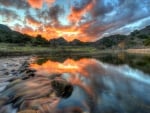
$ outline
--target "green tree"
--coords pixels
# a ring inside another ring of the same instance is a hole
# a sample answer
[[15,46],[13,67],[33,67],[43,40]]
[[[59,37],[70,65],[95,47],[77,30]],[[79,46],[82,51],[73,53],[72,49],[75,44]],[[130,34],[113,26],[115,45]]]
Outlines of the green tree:
[[42,35],[37,35],[36,37],[32,39],[32,43],[35,45],[48,45],[49,43],[49,41],[48,41],[41,36]]

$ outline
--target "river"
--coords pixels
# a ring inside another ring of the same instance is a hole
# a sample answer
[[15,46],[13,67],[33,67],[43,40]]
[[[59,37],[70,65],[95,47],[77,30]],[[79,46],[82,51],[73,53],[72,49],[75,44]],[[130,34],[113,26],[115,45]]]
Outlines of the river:
[[36,75],[46,77],[50,76],[54,74],[61,74],[61,77],[65,79],[73,85],[73,90],[72,94],[69,98],[61,99],[56,103],[55,103],[51,109],[54,113],[150,113],[150,56],[140,55],[130,55],[122,53],[117,54],[105,54],[97,56],[89,57],[90,56],[82,57],[73,56],[71,57],[63,57],[37,56],[35,62],[30,63],[30,68],[36,70]]

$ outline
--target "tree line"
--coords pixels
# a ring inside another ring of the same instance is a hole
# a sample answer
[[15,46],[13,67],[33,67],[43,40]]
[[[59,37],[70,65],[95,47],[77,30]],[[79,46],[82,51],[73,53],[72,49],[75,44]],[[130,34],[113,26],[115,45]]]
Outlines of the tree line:
[[14,43],[20,45],[25,45],[40,46],[52,46],[54,47],[62,45],[63,46],[88,46],[86,45],[94,46],[101,49],[110,48],[117,48],[115,47],[124,48],[128,48],[144,46],[150,46],[150,26],[147,27],[141,30],[136,30],[130,33],[132,34],[128,35],[114,35],[102,38],[103,39],[98,40],[95,42],[81,42],[80,40],[76,39],[71,42],[67,42],[63,37],[56,38],[58,39],[47,40],[40,35],[38,35],[35,37],[30,36],[26,34],[22,34],[18,32],[9,30],[9,31],[4,30],[0,29],[0,43]]

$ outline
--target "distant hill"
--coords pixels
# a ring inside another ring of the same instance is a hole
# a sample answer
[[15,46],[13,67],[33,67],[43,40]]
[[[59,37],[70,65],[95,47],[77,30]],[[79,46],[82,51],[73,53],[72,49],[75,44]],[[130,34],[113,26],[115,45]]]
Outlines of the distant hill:
[[150,26],[149,26],[145,27],[146,28],[140,30],[136,30],[130,33],[130,35],[123,35],[119,34],[113,35],[107,37],[103,37],[103,38],[91,44],[94,46],[100,49],[110,49],[108,48],[114,49],[118,49],[133,48],[142,48],[148,46],[150,46]]
[[50,45],[54,46],[61,45],[68,45],[68,42],[62,37],[56,39],[52,39],[49,41]]
[[127,36],[126,35],[122,35],[116,34],[118,35],[114,35],[107,37],[105,37],[91,44],[94,46],[100,49],[110,48],[114,48],[115,47],[116,48],[118,46],[120,45],[118,44],[125,43],[127,39]]
[[[74,39],[74,40],[70,42],[67,41],[62,37],[59,38],[55,39],[52,39],[49,41],[50,45],[58,46],[60,45],[64,45],[68,46],[66,45],[70,46],[68,45],[76,46],[80,46],[88,44],[88,41],[87,43],[85,42],[81,42],[80,40],[76,39]],[[90,43],[89,42],[89,44],[90,44]]]
[[6,31],[11,31],[11,29],[9,27],[2,24],[0,24],[0,30],[3,31],[1,30]]
[[19,32],[11,30],[10,28],[4,25],[0,24],[0,42],[11,43],[19,43],[17,44],[21,43],[19,44],[23,43],[27,43],[25,42],[30,41],[30,39],[31,37],[27,35],[23,34],[22,34]]
[[68,42],[62,37],[56,39],[52,39],[49,41],[48,41],[41,36],[42,35],[37,35],[36,39],[26,34],[22,34],[18,32],[14,31],[13,31],[8,27],[4,25],[0,24],[0,42],[11,43],[26,44],[30,44],[34,46],[37,45],[41,45],[46,46],[44,45],[53,46],[89,46],[93,46],[99,49],[118,49],[135,48],[140,48],[149,47],[150,45],[150,25],[140,30],[136,30],[130,33],[130,35],[123,35],[119,34],[113,35],[106,37],[101,38],[103,39],[98,40],[95,42],[81,42],[80,40],[76,39],[70,42]]
[[148,26],[147,26],[143,29],[139,30],[139,33],[142,34],[146,35],[150,35],[150,25]]

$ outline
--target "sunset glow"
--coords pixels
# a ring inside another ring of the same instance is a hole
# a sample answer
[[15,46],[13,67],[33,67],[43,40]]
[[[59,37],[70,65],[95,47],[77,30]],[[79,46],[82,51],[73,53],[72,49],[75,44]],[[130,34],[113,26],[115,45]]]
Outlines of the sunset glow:
[[88,74],[85,70],[84,72],[84,68],[83,70],[84,66],[86,66],[90,63],[92,63],[92,61],[90,62],[86,59],[82,59],[78,61],[75,61],[71,59],[68,59],[66,60],[62,63],[50,61],[50,60],[46,62],[41,65],[39,65],[35,63],[36,64],[31,64],[30,67],[34,69],[39,70],[39,72],[43,70],[45,71],[46,69],[46,72],[53,74],[58,73],[68,73],[75,74],[80,73],[84,75],[84,76],[88,76]]
[[[51,61],[49,60],[41,65],[39,65],[35,63],[31,64],[30,67],[31,68],[37,70],[37,74],[41,75],[42,76],[47,73],[48,76],[54,74],[61,74],[68,73],[69,75],[68,79],[72,84],[77,85],[81,87],[89,94],[93,96],[92,90],[93,89],[88,86],[89,85],[83,84],[82,78],[85,77],[86,79],[90,79],[91,74],[90,76],[89,74],[93,72],[92,71],[92,69],[90,73],[87,70],[89,69],[87,68],[89,65],[93,66],[91,65],[95,66],[96,69],[98,65],[97,66],[97,61],[93,59],[81,59],[77,61],[76,61],[72,59],[68,59],[63,62],[63,63]],[[94,71],[96,72],[96,70],[93,70]]]
[[35,37],[40,34],[43,37],[48,40],[61,37],[64,37],[65,40],[70,41],[77,39],[84,42],[94,41],[106,36],[119,33],[120,34],[128,34],[134,30],[139,29],[144,27],[150,23],[150,0],[145,0],[142,2],[139,0],[135,1],[127,0],[114,0],[113,2],[110,0],[0,0],[0,23],[9,26],[13,30],[19,31],[19,32],[30,35]]

